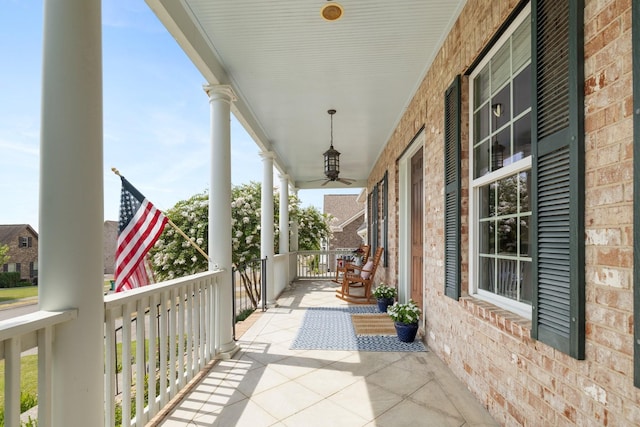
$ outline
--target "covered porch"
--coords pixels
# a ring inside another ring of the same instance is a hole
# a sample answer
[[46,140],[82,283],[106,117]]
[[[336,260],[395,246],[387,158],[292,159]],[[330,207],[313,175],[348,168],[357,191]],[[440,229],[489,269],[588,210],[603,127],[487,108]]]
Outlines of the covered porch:
[[231,359],[221,361],[205,371],[186,388],[185,392],[168,404],[149,424],[153,426],[273,426],[399,426],[406,425],[463,426],[489,426],[498,425],[477,400],[433,352],[385,352],[318,350],[296,350],[290,348],[308,307],[343,307],[348,304],[334,297],[337,283],[321,280],[296,280],[277,299],[278,306],[248,318],[245,332],[238,334],[240,351]]

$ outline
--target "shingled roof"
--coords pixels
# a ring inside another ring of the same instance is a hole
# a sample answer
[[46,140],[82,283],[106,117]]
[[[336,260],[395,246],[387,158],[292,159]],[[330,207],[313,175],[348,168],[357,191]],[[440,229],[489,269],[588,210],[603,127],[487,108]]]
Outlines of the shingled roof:
[[34,237],[38,237],[38,233],[28,224],[15,224],[11,225],[0,225],[0,243],[5,244],[12,241],[17,238],[24,235],[24,231],[26,230],[31,233]]
[[326,214],[330,214],[334,219],[331,224],[333,227],[341,227],[347,222],[352,221],[358,214],[362,214],[364,211],[364,205],[358,201],[358,194],[324,194],[323,212]]

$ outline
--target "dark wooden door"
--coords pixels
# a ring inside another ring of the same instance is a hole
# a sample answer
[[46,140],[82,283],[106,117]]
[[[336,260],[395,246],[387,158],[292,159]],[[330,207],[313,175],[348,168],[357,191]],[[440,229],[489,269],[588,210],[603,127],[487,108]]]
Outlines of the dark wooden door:
[[411,208],[410,212],[411,236],[411,297],[419,306],[422,310],[423,292],[423,152],[421,148],[411,159]]

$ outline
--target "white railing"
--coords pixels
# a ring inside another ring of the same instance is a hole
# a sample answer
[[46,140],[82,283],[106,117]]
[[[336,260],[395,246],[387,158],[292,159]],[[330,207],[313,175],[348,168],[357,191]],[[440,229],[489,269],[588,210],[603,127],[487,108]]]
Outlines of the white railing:
[[319,251],[297,251],[297,270],[296,279],[331,279],[336,277],[336,268],[339,258],[352,256],[353,252],[349,250],[323,250]]
[[122,293],[105,296],[105,426],[114,426],[117,403],[121,404],[122,426],[143,426],[165,406],[217,353],[220,347],[219,320],[215,310],[220,286],[231,286],[231,283],[220,283],[221,272],[205,272]]
[[51,425],[52,391],[51,383],[52,369],[52,342],[54,338],[56,325],[75,319],[77,315],[77,309],[56,312],[40,311],[6,320],[0,323],[0,359],[5,360],[5,380],[4,393],[5,397],[4,408],[4,421],[6,426],[20,426],[20,401],[21,391],[20,382],[21,358],[22,352],[37,348],[38,362],[38,425],[43,426]]

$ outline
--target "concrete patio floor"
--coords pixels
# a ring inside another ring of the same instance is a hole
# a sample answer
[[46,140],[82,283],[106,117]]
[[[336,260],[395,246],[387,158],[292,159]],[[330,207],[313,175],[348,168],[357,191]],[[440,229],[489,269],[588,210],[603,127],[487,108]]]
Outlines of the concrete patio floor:
[[306,308],[348,305],[335,297],[336,284],[330,281],[298,281],[286,290],[277,301],[278,305],[252,319],[253,323],[240,337],[238,343],[241,349],[232,359],[216,363],[168,414],[153,424],[166,427],[183,426],[323,426],[478,426],[494,426],[499,425],[466,388],[432,352],[378,352],[299,350],[289,349],[301,323]]

